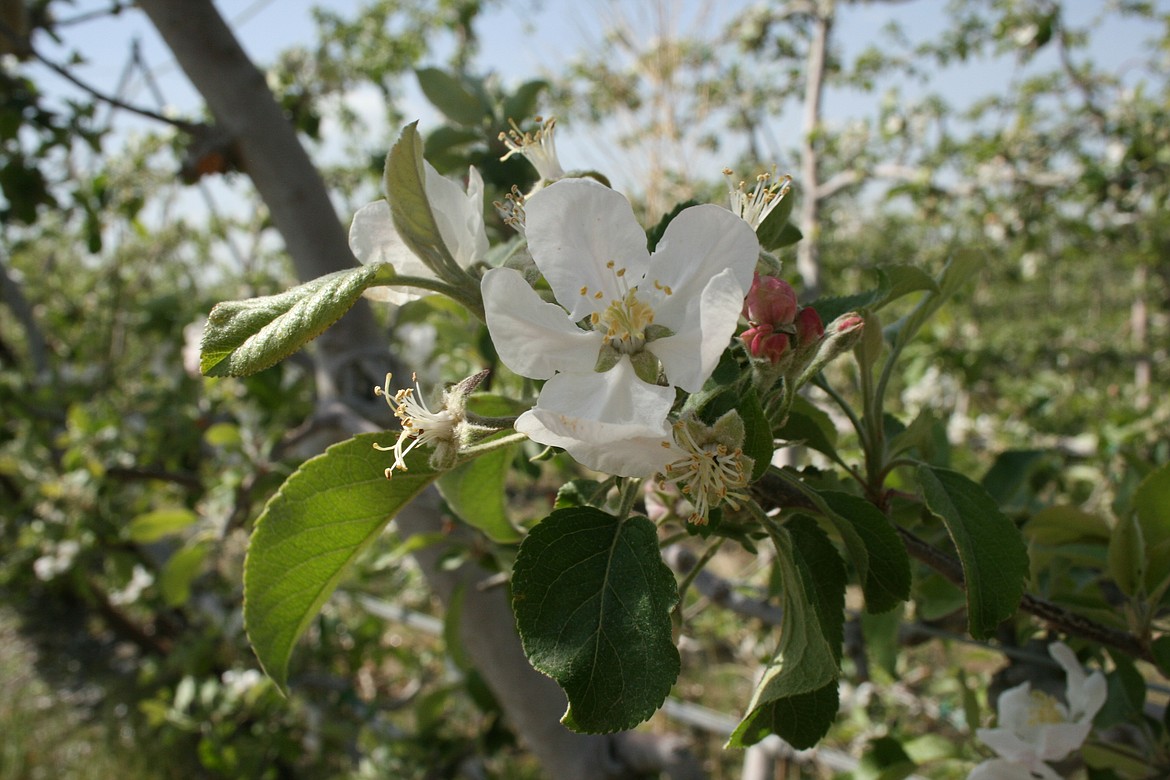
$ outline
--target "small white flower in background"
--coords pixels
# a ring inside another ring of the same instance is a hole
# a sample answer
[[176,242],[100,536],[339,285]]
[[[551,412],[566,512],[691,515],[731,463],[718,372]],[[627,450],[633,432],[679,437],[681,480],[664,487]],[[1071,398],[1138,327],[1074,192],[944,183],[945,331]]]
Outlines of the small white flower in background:
[[1049,652],[1065,671],[1067,679],[1064,704],[1042,691],[1033,691],[1027,682],[1005,691],[998,700],[998,728],[978,728],[977,737],[997,753],[998,757],[978,764],[967,780],[1034,780],[1060,780],[1060,776],[1045,762],[1062,760],[1081,747],[1092,728],[1092,720],[1106,700],[1106,679],[1099,670],[1087,675],[1068,646],[1060,642],[1049,645]]
[[772,173],[765,172],[757,176],[755,185],[751,190],[747,190],[745,181],[735,179],[732,169],[724,169],[723,173],[728,181],[729,191],[730,210],[744,219],[756,231],[767,217],[782,201],[791,189],[792,177],[788,175],[777,177]]
[[534,132],[522,132],[514,121],[510,120],[511,130],[499,133],[499,140],[503,142],[509,151],[500,158],[502,162],[517,154],[523,155],[532,164],[541,180],[546,183],[564,178],[565,173],[559,161],[555,147],[554,132],[556,121],[555,117],[544,118],[537,116],[534,121],[540,126]]
[[139,600],[145,590],[153,584],[155,580],[154,576],[141,565],[137,563],[133,569],[130,581],[123,588],[111,592],[108,596],[109,602],[116,606],[121,606],[135,603]]
[[77,556],[81,549],[81,544],[77,540],[67,539],[57,543],[50,552],[37,558],[33,564],[35,576],[42,581],[49,581],[63,574],[71,569]]
[[534,409],[522,415],[515,427],[537,442],[565,448],[586,466],[617,475],[644,476],[647,469],[627,461],[616,471],[608,444],[565,446],[566,439],[592,443],[602,429],[622,439],[670,438],[666,417],[675,399],[674,387],[698,393],[734,333],[758,255],[758,241],[744,220],[713,204],[685,209],[672,220],[653,254],[648,251],[645,236],[624,196],[594,180],[564,178],[526,199],[526,233],[531,256],[561,305],[545,302],[515,269],[495,268],[484,274],[482,289],[489,335],[503,363],[518,375],[547,380]]
[[[466,191],[457,183],[443,176],[429,163],[424,162],[426,196],[444,244],[459,266],[465,270],[485,257],[489,247],[483,216],[484,186],[479,172],[471,166]],[[394,224],[388,200],[383,199],[363,206],[355,215],[349,233],[349,244],[356,258],[364,264],[391,263],[399,275],[436,278],[436,274],[405,245]],[[377,286],[364,291],[367,297],[401,305],[422,295],[401,287]]]

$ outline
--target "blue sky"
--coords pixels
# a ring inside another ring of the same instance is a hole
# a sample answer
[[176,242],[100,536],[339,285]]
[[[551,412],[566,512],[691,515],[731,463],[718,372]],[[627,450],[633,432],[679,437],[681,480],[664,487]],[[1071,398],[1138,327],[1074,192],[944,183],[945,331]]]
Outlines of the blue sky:
[[[744,0],[705,3],[698,0],[624,2],[552,0],[513,0],[489,11],[478,28],[483,42],[478,67],[499,73],[506,81],[517,82],[556,71],[585,46],[596,45],[605,19],[617,8],[648,27],[655,8],[665,5],[678,10],[671,24],[681,33],[720,29],[728,16],[752,4]],[[113,93],[127,61],[131,41],[139,40],[144,58],[171,103],[181,110],[196,110],[199,100],[142,13],[130,9],[121,15],[66,28],[66,43],[80,51],[88,62],[77,72],[95,86]],[[343,12],[358,5],[357,0],[221,0],[217,5],[254,60],[262,66],[283,49],[312,40],[311,7],[322,4]],[[944,0],[914,0],[897,4],[871,3],[841,6],[836,35],[847,56],[861,50],[891,18],[897,18],[912,39],[931,37],[946,24]],[[938,73],[935,85],[959,106],[981,95],[1004,87],[1013,76],[1012,61],[978,63]],[[1122,69],[1145,32],[1134,24],[1112,24],[1094,30],[1093,55],[1102,65]],[[826,97],[825,116],[832,123],[872,113],[877,98],[831,91]],[[568,167],[602,165],[603,161],[571,157],[595,155],[598,144],[562,124],[557,138]],[[1104,0],[1073,0],[1067,4],[1075,24],[1087,20],[1105,5]],[[798,129],[795,108],[777,120],[774,135],[795,140]],[[406,113],[419,115],[425,125],[437,117],[416,91]],[[75,6],[59,11],[62,17],[108,6],[108,0],[79,0]],[[70,48],[57,48],[43,36],[37,41],[43,52],[62,62]],[[128,98],[155,107],[139,82]],[[66,89],[56,76],[48,75],[41,83]],[[397,129],[385,128],[388,146]]]

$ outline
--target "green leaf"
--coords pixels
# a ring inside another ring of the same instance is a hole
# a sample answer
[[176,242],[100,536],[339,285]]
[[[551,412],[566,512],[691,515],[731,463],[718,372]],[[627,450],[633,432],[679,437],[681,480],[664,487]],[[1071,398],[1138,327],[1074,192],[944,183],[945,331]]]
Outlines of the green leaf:
[[327,275],[272,296],[219,303],[210,312],[201,343],[200,370],[207,376],[246,376],[270,367],[298,350],[325,330],[349,310],[368,287],[386,280],[394,272],[388,264],[359,267]]
[[544,80],[531,80],[519,86],[506,100],[504,104],[504,114],[503,119],[521,122],[525,119],[534,115],[536,111],[536,106],[540,93],[549,87],[549,83]]
[[779,649],[754,692],[747,714],[731,736],[729,747],[748,747],[773,732],[798,747],[811,747],[828,730],[836,713],[839,661],[843,637],[845,574],[844,566],[833,545],[812,519],[797,515],[784,526],[770,528],[777,554],[776,562],[783,582],[782,599],[783,614]]
[[430,67],[416,70],[419,85],[426,98],[448,118],[462,125],[470,127],[482,125],[489,114],[488,110],[474,93],[469,90],[455,77],[439,69]]
[[265,672],[283,688],[294,643],[337,586],[350,564],[379,537],[389,520],[438,476],[424,460],[388,480],[383,474],[389,458],[372,447],[391,434],[363,434],[329,448],[323,454],[307,461],[291,475],[266,505],[251,536],[244,568],[244,622],[249,639]]
[[972,275],[986,263],[986,258],[979,252],[972,250],[962,250],[953,255],[940,275],[937,285],[939,291],[930,293],[912,312],[893,326],[895,351],[899,351],[904,345],[910,341],[926,321],[969,280]]
[[505,544],[519,542],[522,534],[512,525],[509,516],[505,483],[516,447],[508,447],[490,452],[445,473],[438,480],[437,485],[443,497],[451,508],[463,521],[481,531],[496,543]]
[[1023,594],[1024,583],[1029,571],[1028,555],[1020,534],[1011,520],[1005,516],[984,489],[961,474],[945,469],[922,466],[916,471],[927,507],[943,521],[956,547],[964,572],[970,633],[977,639],[990,636],[998,624],[1015,613]]
[[184,547],[176,552],[167,562],[160,573],[159,582],[160,591],[168,606],[177,607],[185,603],[190,595],[191,583],[200,572],[204,561],[210,549],[209,542],[202,541]]
[[423,144],[415,122],[404,127],[400,136],[387,155],[383,182],[394,224],[404,243],[430,268],[442,278],[458,266],[443,240],[426,194],[425,183],[426,179],[423,156]]
[[825,491],[820,494],[831,509],[849,522],[863,541],[867,554],[867,564],[862,570],[863,575],[862,584],[868,613],[887,612],[910,598],[911,578],[910,560],[905,547],[888,519],[871,503],[862,498],[841,492]]
[[[437,486],[451,509],[465,522],[481,531],[496,543],[507,544],[518,542],[523,534],[511,523],[506,490],[506,481],[518,445],[494,450],[445,473],[438,479]],[[469,411],[485,417],[513,415],[525,410],[514,400],[491,394],[477,393],[468,399]]]
[[877,269],[881,287],[887,291],[880,302],[875,303],[874,308],[880,308],[910,293],[924,290],[939,291],[939,285],[926,271],[916,266],[905,264],[891,264]]
[[981,480],[982,486],[1000,506],[1007,506],[1014,503],[1024,490],[1037,466],[1043,463],[1050,454],[1045,450],[1009,450],[1000,453]]
[[777,438],[796,443],[801,443],[831,457],[835,457],[838,432],[829,415],[802,396],[797,395],[789,412],[788,418],[776,432]]
[[198,520],[198,515],[189,509],[179,507],[154,510],[137,516],[130,521],[126,528],[126,534],[131,541],[142,544],[156,542],[168,536],[178,533]]
[[655,524],[639,516],[624,521],[592,507],[556,510],[532,529],[519,548],[513,571],[513,605],[524,650],[534,668],[552,677],[566,692],[570,705],[561,722],[576,732],[605,733],[628,729],[649,718],[663,703],[680,670],[680,658],[673,643],[670,613],[679,598],[674,576],[660,559]]
[[735,730],[728,743],[728,747],[747,747],[757,743],[772,734],[776,734],[798,749],[812,748],[827,733],[839,709],[838,686],[836,680],[812,691],[788,696],[762,704],[752,709]]
[[736,408],[743,422],[745,434],[743,453],[754,460],[750,480],[753,482],[761,478],[770,465],[774,450],[770,425],[754,389],[750,389],[741,397]]
[[1153,592],[1160,582],[1170,575],[1170,464],[1166,464],[1147,475],[1138,486],[1133,495],[1133,508],[1142,530],[1146,546],[1146,591]]
[[1087,541],[1107,544],[1111,537],[1111,530],[1107,522],[1099,516],[1070,505],[1057,505],[1041,509],[1031,516],[1023,528],[1023,532],[1029,541],[1042,545],[1061,546]]
[[1118,520],[1109,541],[1107,558],[1109,573],[1124,594],[1132,597],[1140,591],[1145,581],[1148,549],[1145,540],[1142,526],[1134,514],[1129,514]]

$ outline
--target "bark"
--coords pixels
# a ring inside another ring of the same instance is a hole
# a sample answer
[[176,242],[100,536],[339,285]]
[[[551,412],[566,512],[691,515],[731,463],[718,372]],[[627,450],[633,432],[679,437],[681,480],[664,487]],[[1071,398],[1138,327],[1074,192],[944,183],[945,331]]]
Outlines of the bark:
[[[320,176],[267,87],[265,79],[248,58],[210,0],[141,0],[140,4],[212,111],[218,130],[232,138],[245,172],[251,177],[285,243],[302,282],[354,264],[345,231],[338,219]],[[459,623],[467,654],[500,702],[515,731],[557,780],[634,778],[645,773],[661,771],[678,780],[698,780],[704,774],[679,739],[631,732],[611,735],[582,735],[568,731],[558,722],[567,702],[559,686],[530,667],[517,637],[506,587],[479,588],[489,573],[471,562],[451,571],[439,566],[444,547],[433,544],[415,556],[427,580],[446,604],[460,590],[465,600]],[[320,337],[318,391],[323,407],[306,439],[322,429],[332,438],[351,435],[372,425],[359,414],[338,413],[338,398],[353,406],[354,398],[371,397],[372,381],[380,383],[385,370],[363,388],[339,386],[333,382],[340,361],[356,362],[354,345],[379,345],[385,341],[370,312],[361,305]],[[400,512],[395,520],[402,535],[439,533],[445,529],[436,494],[431,490]]]
[[797,268],[802,280],[804,300],[814,300],[820,293],[821,285],[819,255],[817,245],[820,204],[819,189],[819,165],[816,136],[820,129],[827,60],[828,45],[834,18],[834,0],[827,0],[818,4],[812,20],[813,33],[809,46],[802,123],[802,137],[800,175],[800,185],[804,194],[801,200],[798,220],[804,239],[797,244]]
[[[262,73],[252,63],[210,0],[145,0],[137,5],[147,14],[193,85],[202,95],[216,122],[215,132],[231,140],[242,169],[252,180],[284,242],[298,277],[304,282],[355,265],[344,227],[339,220],[322,179],[270,90]],[[361,300],[352,311],[320,337],[316,375],[319,398],[371,399],[366,411],[376,408],[369,389],[382,381],[386,370],[385,354],[363,366],[363,358],[372,358],[383,339],[365,302]],[[372,345],[368,351],[354,346]]]

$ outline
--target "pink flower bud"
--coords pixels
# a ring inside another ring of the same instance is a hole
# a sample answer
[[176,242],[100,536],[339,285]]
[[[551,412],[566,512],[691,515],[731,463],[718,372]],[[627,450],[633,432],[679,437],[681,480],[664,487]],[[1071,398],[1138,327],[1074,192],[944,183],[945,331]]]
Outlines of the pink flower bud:
[[788,350],[790,342],[788,334],[775,332],[773,326],[766,324],[758,324],[743,332],[740,337],[751,355],[758,358],[765,358],[774,364],[778,363]]
[[751,323],[764,323],[775,326],[792,323],[797,314],[797,297],[792,287],[786,282],[777,278],[756,274],[745,300],[744,315]]
[[861,315],[854,313],[849,313],[840,317],[831,324],[831,328],[835,334],[847,334],[859,329],[864,326],[864,319]]
[[805,307],[799,311],[796,317],[797,342],[801,348],[805,348],[821,339],[825,331],[823,323],[818,313],[812,307]]

